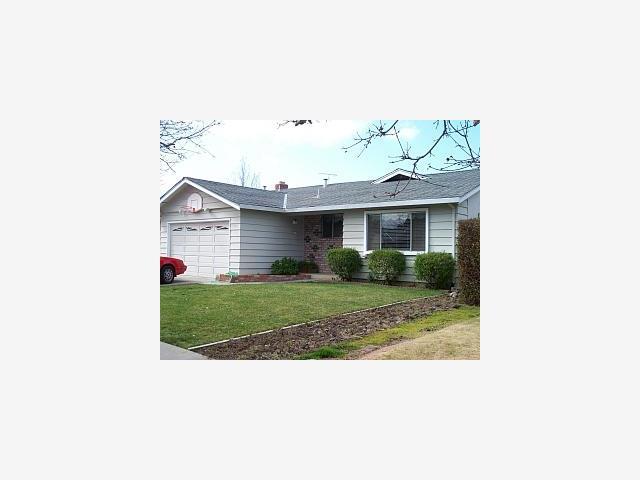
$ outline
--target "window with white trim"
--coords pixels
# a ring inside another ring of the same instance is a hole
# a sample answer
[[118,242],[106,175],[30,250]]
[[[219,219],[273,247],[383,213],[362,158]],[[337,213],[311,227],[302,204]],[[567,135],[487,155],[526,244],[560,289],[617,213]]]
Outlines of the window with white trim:
[[342,237],[343,233],[343,214],[330,214],[328,215],[321,215],[321,222],[322,238],[338,238]]
[[412,251],[414,252],[425,251],[426,241],[426,211],[410,212],[366,213],[367,229],[366,250],[393,249],[403,251]]

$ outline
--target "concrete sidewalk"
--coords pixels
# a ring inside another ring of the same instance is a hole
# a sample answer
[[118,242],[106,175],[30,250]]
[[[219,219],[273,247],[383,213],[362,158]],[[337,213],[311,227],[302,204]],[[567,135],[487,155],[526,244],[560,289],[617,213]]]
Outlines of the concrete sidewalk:
[[177,347],[173,345],[162,342],[160,342],[160,360],[205,360],[208,358],[199,354],[192,352],[188,350]]

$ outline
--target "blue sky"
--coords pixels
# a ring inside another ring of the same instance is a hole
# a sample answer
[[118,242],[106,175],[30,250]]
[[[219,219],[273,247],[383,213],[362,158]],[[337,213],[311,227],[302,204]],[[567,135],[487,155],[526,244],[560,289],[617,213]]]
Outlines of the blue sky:
[[[284,180],[291,187],[322,184],[323,172],[335,173],[330,183],[374,179],[398,167],[410,168],[410,162],[392,164],[390,156],[399,155],[399,149],[396,138],[376,139],[360,157],[358,146],[345,153],[342,147],[350,145],[357,130],[363,133],[372,121],[342,120],[324,121],[310,125],[277,127],[278,121],[230,120],[212,128],[203,141],[204,145],[215,157],[202,153],[194,154],[178,165],[175,173],[160,174],[160,193],[163,193],[182,177],[188,176],[235,184],[233,178],[242,156],[260,176],[261,183],[271,190],[277,181]],[[413,154],[421,153],[438,137],[432,120],[406,120],[399,123],[401,139],[411,145]],[[436,165],[450,154],[456,154],[455,147],[449,140],[437,148],[436,157],[428,161]],[[479,126],[473,129],[472,139],[476,148],[479,144]],[[424,171],[427,163],[419,170]]]

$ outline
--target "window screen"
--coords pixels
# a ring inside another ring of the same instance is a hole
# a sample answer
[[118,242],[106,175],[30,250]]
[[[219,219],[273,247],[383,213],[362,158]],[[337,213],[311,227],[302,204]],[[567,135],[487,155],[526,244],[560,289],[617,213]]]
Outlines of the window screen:
[[425,243],[426,225],[426,216],[425,212],[413,212],[412,215],[412,240],[411,251],[425,251]]
[[368,214],[367,217],[367,250],[375,250],[380,249],[380,214]]
[[390,214],[381,214],[381,249],[387,249],[403,250],[407,251],[410,250],[410,213],[394,213]]

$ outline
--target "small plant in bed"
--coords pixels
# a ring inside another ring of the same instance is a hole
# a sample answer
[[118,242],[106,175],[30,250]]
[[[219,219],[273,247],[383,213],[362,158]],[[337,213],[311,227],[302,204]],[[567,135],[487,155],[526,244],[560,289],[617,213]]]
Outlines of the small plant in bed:
[[284,257],[284,258],[277,260],[272,264],[271,269],[271,273],[275,275],[297,275],[299,272],[299,268],[298,261],[290,257]]

